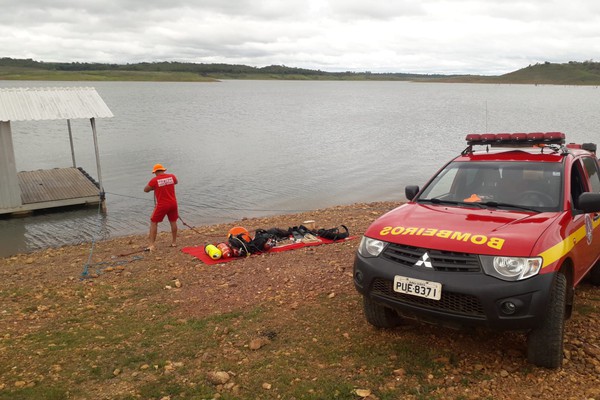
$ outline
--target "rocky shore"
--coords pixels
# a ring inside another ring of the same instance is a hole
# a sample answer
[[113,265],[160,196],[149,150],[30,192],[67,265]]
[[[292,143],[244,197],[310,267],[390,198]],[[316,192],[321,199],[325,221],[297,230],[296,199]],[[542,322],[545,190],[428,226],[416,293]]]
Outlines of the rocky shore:
[[[103,242],[49,249],[0,259],[0,399],[28,398],[81,399],[271,398],[414,399],[600,399],[600,289],[584,283],[576,294],[574,315],[567,323],[564,368],[554,371],[534,367],[526,363],[524,335],[516,333],[450,331],[413,322],[394,330],[377,330],[369,326],[362,315],[361,301],[352,284],[352,263],[359,237],[375,218],[399,204],[390,201],[334,207],[307,213],[258,218],[181,230],[177,248],[171,248],[167,223],[161,224],[155,252],[144,252],[145,235],[118,238]],[[308,247],[281,253],[255,256],[209,267],[180,249],[222,241],[231,227],[240,224],[249,230],[294,227],[309,219],[325,229],[345,224],[357,239],[325,246]]]

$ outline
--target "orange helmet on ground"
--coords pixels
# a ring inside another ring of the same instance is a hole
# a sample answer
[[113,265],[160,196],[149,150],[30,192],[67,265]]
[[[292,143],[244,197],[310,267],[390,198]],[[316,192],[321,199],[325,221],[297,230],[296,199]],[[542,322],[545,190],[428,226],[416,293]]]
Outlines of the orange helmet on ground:
[[234,237],[238,237],[242,234],[241,238],[249,243],[252,239],[247,229],[244,228],[239,226],[235,227],[231,228],[228,233],[228,238],[233,236]]

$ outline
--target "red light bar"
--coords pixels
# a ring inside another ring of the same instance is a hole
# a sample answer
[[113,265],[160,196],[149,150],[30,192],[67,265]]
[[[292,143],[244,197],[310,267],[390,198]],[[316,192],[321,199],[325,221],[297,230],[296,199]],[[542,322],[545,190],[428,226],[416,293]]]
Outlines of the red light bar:
[[565,134],[560,132],[548,132],[544,133],[540,132],[535,132],[531,133],[501,133],[495,134],[491,133],[479,134],[469,134],[465,137],[468,145],[478,145],[507,146],[529,146],[555,144],[565,144]]

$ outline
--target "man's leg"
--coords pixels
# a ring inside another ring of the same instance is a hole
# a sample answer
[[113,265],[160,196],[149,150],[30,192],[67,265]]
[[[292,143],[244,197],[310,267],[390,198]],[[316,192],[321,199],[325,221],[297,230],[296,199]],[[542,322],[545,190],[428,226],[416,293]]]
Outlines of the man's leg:
[[170,222],[172,237],[172,242],[171,246],[174,247],[176,247],[177,234],[178,231],[177,220],[173,221],[168,221]]
[[151,221],[149,235],[149,242],[148,249],[151,251],[155,249],[155,242],[157,235],[158,227],[158,223]]

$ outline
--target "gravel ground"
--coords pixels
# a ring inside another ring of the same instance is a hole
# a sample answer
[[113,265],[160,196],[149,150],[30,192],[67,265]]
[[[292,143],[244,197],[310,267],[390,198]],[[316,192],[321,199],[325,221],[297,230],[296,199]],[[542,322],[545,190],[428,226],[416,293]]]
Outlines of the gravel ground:
[[[307,213],[241,220],[236,223],[182,229],[177,248],[171,248],[167,224],[162,223],[156,250],[151,253],[139,251],[146,245],[144,236],[123,237],[97,244],[92,258],[96,261],[143,255],[143,259],[121,267],[108,267],[98,273],[93,267],[88,270],[89,278],[117,285],[124,274],[139,275],[139,279],[149,282],[164,281],[180,288],[175,296],[175,302],[181,302],[177,312],[184,316],[202,317],[242,309],[266,302],[285,304],[281,309],[281,319],[298,307],[324,294],[334,293],[351,296],[360,305],[360,298],[352,283],[352,261],[360,236],[375,218],[398,204],[389,201],[336,207]],[[453,359],[442,357],[437,361],[442,364],[442,374],[428,377],[437,389],[428,395],[437,398],[478,399],[600,399],[600,293],[598,288],[584,283],[577,289],[574,314],[567,323],[564,367],[559,370],[546,370],[526,363],[524,335],[519,333],[499,333],[480,331],[453,331],[413,322],[394,330],[377,330],[366,323],[359,307],[351,316],[361,329],[370,329],[375,340],[389,341],[399,336],[414,336],[416,340],[428,340],[433,348],[440,348]],[[318,227],[329,228],[345,224],[356,239],[334,245],[310,247],[281,253],[253,256],[226,264],[209,266],[180,251],[182,247],[221,242],[232,225],[242,225],[251,231],[258,228],[285,228],[298,225],[308,219],[315,220]],[[81,244],[0,259],[0,297],[4,303],[13,289],[39,291],[61,285],[66,281],[77,281],[87,260],[90,244]],[[33,328],[26,324],[10,324],[0,322],[3,333],[13,338],[26,334]],[[0,312],[10,315],[12,305],[4,304]],[[11,385],[0,376],[0,391]],[[399,369],[389,385],[404,374]],[[365,399],[377,399],[376,395],[366,393]],[[152,299],[158,302],[165,292]],[[169,293],[169,301],[173,301],[173,293]]]

